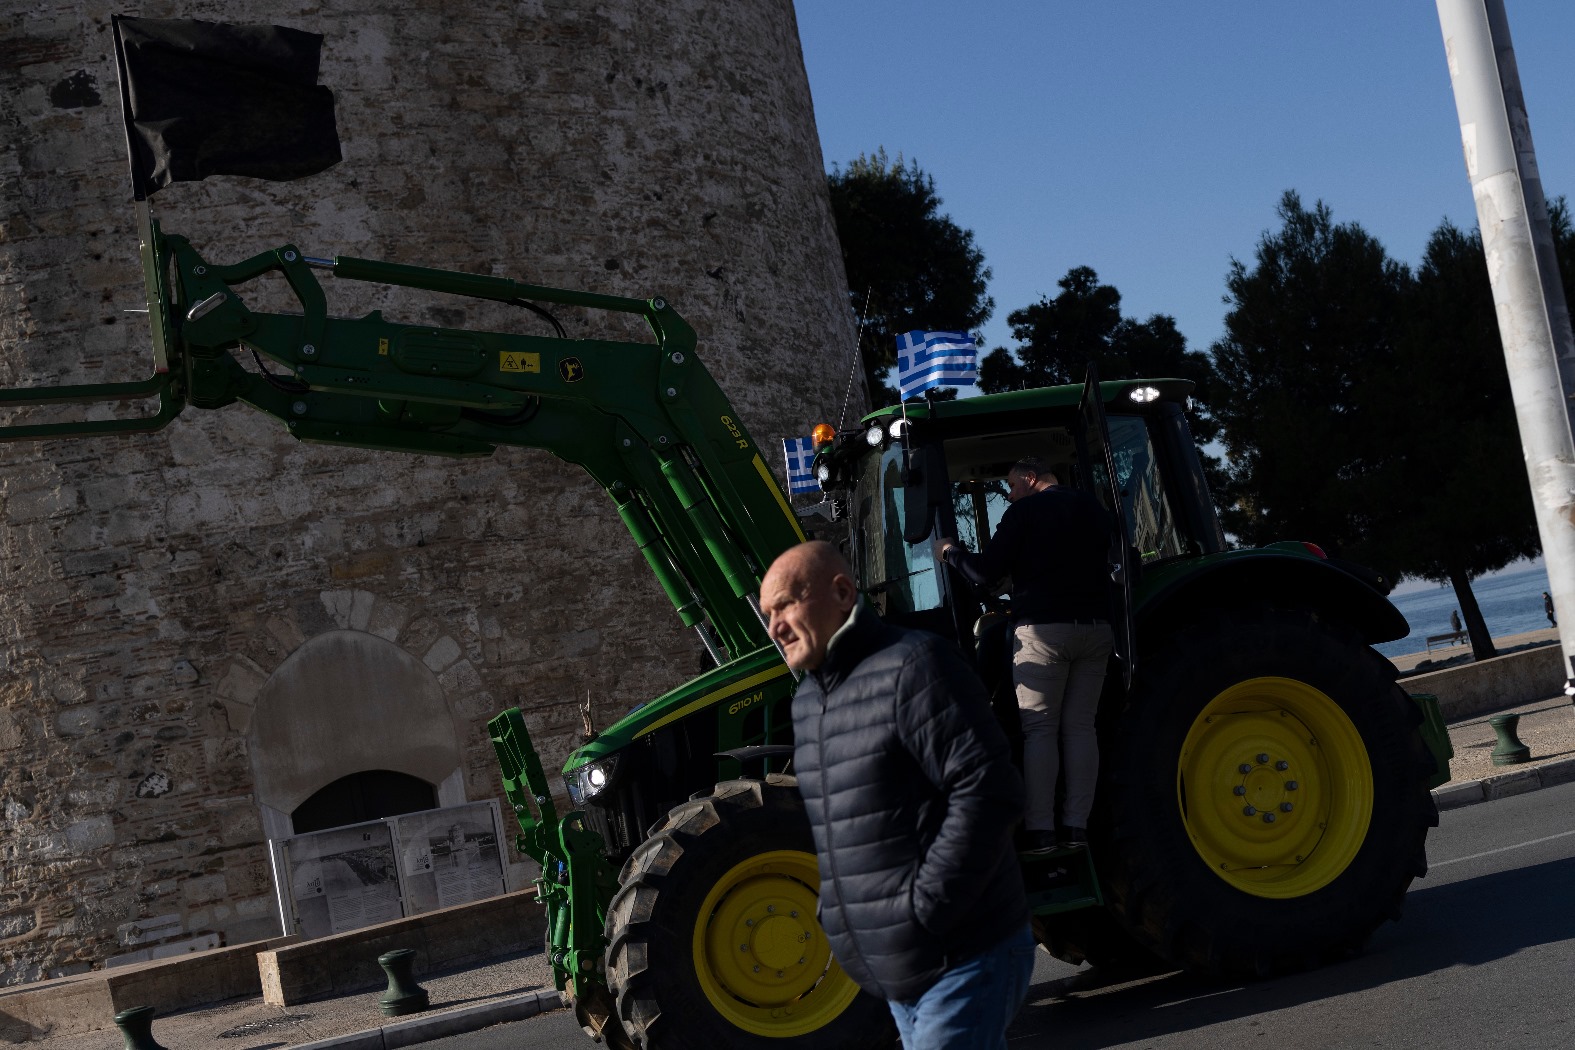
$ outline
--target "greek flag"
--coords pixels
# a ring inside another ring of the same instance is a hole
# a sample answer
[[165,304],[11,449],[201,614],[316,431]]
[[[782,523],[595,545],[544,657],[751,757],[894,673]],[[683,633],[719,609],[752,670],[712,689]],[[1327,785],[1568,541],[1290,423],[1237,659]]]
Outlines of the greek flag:
[[811,437],[783,439],[789,495],[794,495],[802,493],[820,491],[820,485],[813,472],[814,447]]
[[936,386],[971,386],[977,383],[976,351],[974,338],[970,333],[953,331],[912,331],[897,336],[897,379],[903,401]]

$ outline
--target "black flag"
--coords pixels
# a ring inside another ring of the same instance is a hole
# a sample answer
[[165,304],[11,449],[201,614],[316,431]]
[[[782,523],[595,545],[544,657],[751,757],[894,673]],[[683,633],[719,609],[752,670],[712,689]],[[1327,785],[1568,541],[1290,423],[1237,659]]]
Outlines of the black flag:
[[241,26],[193,20],[159,20],[116,16],[113,20],[134,197],[139,201],[173,182],[198,181],[213,175],[237,175],[283,182],[321,172],[341,159],[332,91],[317,84],[322,35],[276,26]]

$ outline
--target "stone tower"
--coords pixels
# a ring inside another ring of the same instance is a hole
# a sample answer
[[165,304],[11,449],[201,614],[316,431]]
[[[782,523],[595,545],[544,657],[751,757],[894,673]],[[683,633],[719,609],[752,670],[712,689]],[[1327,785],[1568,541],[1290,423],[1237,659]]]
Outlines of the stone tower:
[[[0,445],[0,984],[78,971],[127,950],[126,929],[157,916],[187,935],[216,934],[234,944],[279,930],[267,840],[290,833],[290,812],[345,774],[377,768],[418,777],[447,805],[501,793],[483,722],[503,706],[522,705],[549,767],[578,742],[577,703],[589,695],[601,724],[693,674],[698,654],[595,483],[543,453],[505,449],[486,461],[455,461],[299,445],[263,415],[238,407],[185,413],[158,435]],[[342,254],[509,276],[528,282],[671,301],[701,334],[700,352],[763,447],[843,410],[854,340],[792,2],[569,0],[454,5],[422,0],[387,6],[309,0],[285,13],[258,0],[149,2],[140,15],[286,24],[325,35],[322,81],[336,92],[344,163],[296,184],[224,178],[170,187],[152,200],[160,221],[216,262],[233,262],[289,241],[318,256]],[[46,0],[0,22],[0,385],[15,386],[141,379],[151,360],[141,294],[109,16],[121,6],[100,0]],[[456,300],[328,281],[331,311],[461,327],[541,332],[525,315]],[[631,336],[601,315],[563,310],[570,336]]]

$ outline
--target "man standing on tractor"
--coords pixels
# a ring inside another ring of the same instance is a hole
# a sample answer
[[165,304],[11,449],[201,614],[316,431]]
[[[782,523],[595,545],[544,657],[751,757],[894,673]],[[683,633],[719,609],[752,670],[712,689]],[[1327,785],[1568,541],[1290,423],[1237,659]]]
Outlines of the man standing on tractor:
[[[1063,486],[1047,464],[1030,456],[1017,462],[1007,474],[1009,506],[983,552],[967,553],[954,539],[942,538],[935,543],[940,558],[977,586],[990,586],[1009,574],[1012,580],[1013,678],[1023,734],[1023,766],[1027,785],[1026,852],[1038,853],[1087,842],[1086,828],[1093,803],[1099,763],[1095,718],[1114,638],[1110,622],[1109,544],[1114,530],[1111,517],[1090,493]],[[1066,770],[1064,802],[1059,823],[1054,803],[1064,741]]]
[[1022,784],[980,681],[948,642],[934,635],[887,625],[859,598],[850,567],[834,547],[822,541],[792,547],[775,560],[761,583],[761,608],[790,668],[805,672],[793,699],[794,769],[813,833],[820,874],[820,919],[838,963],[863,989],[887,1001],[906,1050],[1006,1050],[1005,1030],[1026,996],[1035,951],[1023,882],[1010,843],[1022,806]]

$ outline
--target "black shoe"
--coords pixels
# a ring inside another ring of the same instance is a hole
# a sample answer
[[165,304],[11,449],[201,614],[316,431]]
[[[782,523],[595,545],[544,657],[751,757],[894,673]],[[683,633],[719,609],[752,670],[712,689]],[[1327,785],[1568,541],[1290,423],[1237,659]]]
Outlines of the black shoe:
[[1088,841],[1086,829],[1081,827],[1071,826],[1061,828],[1057,840],[1059,846],[1066,847],[1086,847]]
[[1054,851],[1058,845],[1055,832],[1030,830],[1025,832],[1024,839],[1025,847],[1018,852],[1024,855],[1037,855],[1044,854]]

